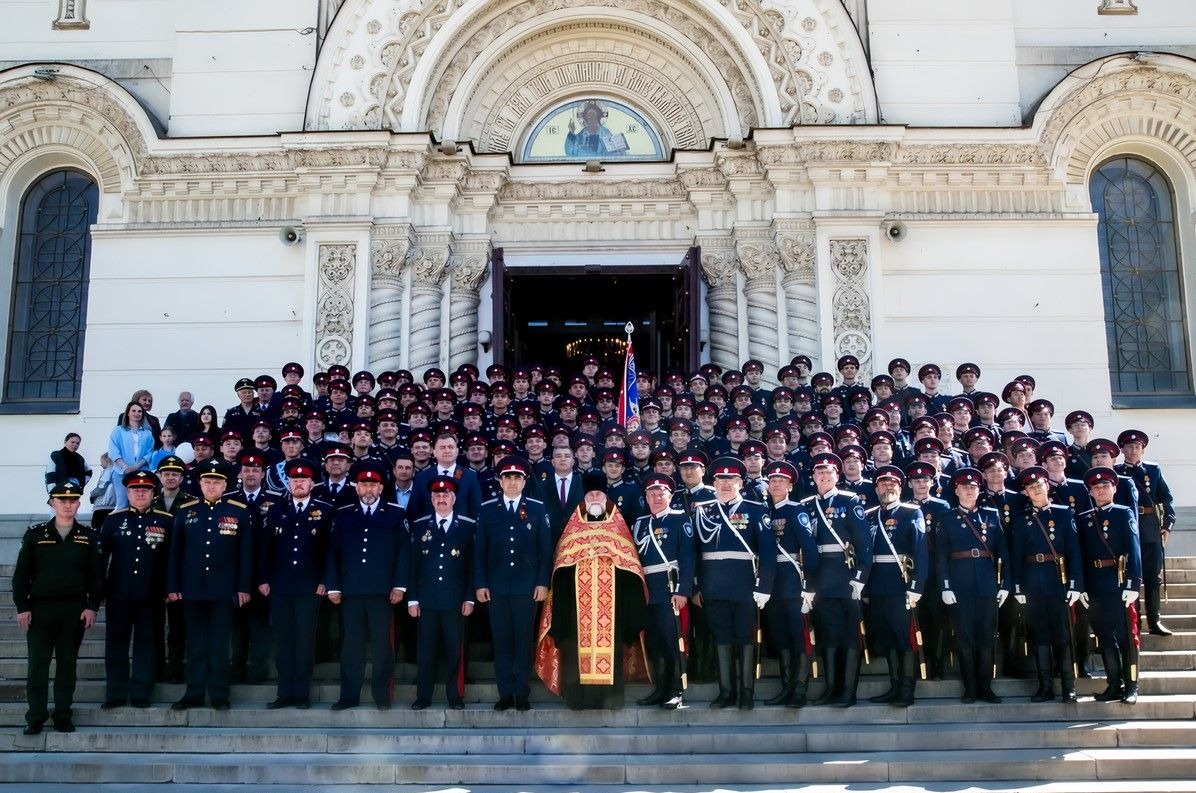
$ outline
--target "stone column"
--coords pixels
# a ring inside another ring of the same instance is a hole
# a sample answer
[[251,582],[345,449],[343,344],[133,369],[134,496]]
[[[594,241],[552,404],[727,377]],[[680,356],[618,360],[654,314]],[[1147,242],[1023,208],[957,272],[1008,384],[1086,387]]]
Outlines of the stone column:
[[371,276],[368,365],[371,371],[395,370],[401,367],[403,323],[402,310],[404,291],[403,274],[405,270],[410,243],[407,226],[378,227],[371,245]]
[[409,334],[408,357],[409,368],[418,379],[422,369],[440,365],[441,306],[443,295],[442,280],[445,274],[448,260],[448,233],[430,238],[425,237],[418,239],[408,258],[408,265],[412,270],[411,301],[411,318]]
[[478,357],[478,310],[480,303],[479,289],[489,270],[489,260],[490,244],[488,239],[475,240],[460,240],[454,243],[449,268],[451,279],[449,339],[449,367],[454,370],[461,365],[468,363],[476,365]]
[[738,291],[737,287],[738,257],[731,237],[699,239],[702,250],[702,273],[708,287],[707,296],[710,324],[711,361],[724,369],[738,368],[739,363]]
[[769,382],[775,381],[775,374],[779,366],[779,326],[777,284],[777,272],[780,258],[768,228],[737,229],[736,249],[745,278],[744,290],[748,324],[748,353],[750,358],[763,362],[765,369],[764,379]]
[[812,224],[805,222],[779,225],[776,240],[783,273],[781,283],[784,295],[787,336],[790,358],[803,353],[816,362],[819,358],[819,332],[815,269],[816,241]]
[[833,350],[835,358],[851,353],[859,359],[861,372],[870,372],[873,343],[872,313],[869,291],[869,251],[868,240],[864,238],[830,239],[830,268],[833,281],[832,306]]
[[335,364],[350,365],[352,358],[354,319],[354,288],[357,245],[349,243],[319,244],[317,261],[318,269],[317,300],[315,334],[315,361],[320,368],[325,370]]

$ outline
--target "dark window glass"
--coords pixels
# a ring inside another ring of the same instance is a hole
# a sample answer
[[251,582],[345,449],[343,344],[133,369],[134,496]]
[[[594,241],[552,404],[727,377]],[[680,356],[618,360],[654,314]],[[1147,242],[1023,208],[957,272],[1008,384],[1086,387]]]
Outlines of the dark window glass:
[[22,204],[13,289],[12,312],[5,382],[5,402],[40,402],[59,407],[79,401],[91,240],[89,231],[97,216],[98,191],[93,181],[79,172],[63,170],[47,174],[30,188]]
[[1172,194],[1165,176],[1151,164],[1138,158],[1122,157],[1107,162],[1094,173],[1089,187],[1093,208],[1099,216],[1098,232],[1106,330],[1113,396],[1156,395],[1189,395],[1192,391],[1182,275],[1176,240]]

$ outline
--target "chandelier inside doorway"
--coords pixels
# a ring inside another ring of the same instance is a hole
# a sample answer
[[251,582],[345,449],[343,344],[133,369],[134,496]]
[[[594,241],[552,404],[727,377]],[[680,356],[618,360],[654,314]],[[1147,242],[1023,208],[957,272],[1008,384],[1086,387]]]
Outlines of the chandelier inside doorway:
[[627,343],[625,339],[609,337],[592,337],[572,340],[565,345],[565,357],[571,360],[576,358],[593,356],[604,362],[620,359],[625,354]]

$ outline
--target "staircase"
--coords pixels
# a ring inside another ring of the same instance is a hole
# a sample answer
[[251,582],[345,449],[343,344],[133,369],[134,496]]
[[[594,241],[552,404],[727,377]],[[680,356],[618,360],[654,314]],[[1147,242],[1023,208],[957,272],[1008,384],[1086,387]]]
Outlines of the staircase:
[[[1141,697],[1137,706],[1093,702],[1104,680],[1079,680],[1079,704],[1031,704],[1032,681],[998,679],[996,689],[1006,703],[961,705],[958,680],[918,683],[917,705],[905,710],[865,701],[888,686],[882,662],[865,666],[857,707],[712,711],[705,706],[715,693],[713,685],[692,685],[687,709],[671,712],[633,705],[647,686],[627,686],[628,707],[618,711],[572,712],[536,684],[532,712],[494,712],[490,664],[471,661],[466,710],[409,711],[405,707],[414,697],[414,667],[399,664],[394,710],[379,713],[370,705],[334,714],[326,707],[337,698],[336,666],[319,665],[311,711],[264,709],[275,693],[271,685],[234,685],[231,711],[218,713],[208,707],[173,713],[167,705],[182,695],[182,685],[158,685],[154,708],[103,711],[103,616],[82,644],[75,715],[76,733],[23,736],[25,645],[9,595],[12,565],[0,566],[0,791],[34,792],[87,783],[90,790],[128,793],[172,783],[180,790],[295,792],[370,789],[432,790],[452,786],[498,790],[672,790],[705,787],[830,785],[840,790],[981,788],[987,790],[1196,790],[1196,557],[1169,560],[1170,598],[1163,611],[1174,637],[1143,636]],[[773,695],[778,685],[774,663],[757,686],[757,701]]]

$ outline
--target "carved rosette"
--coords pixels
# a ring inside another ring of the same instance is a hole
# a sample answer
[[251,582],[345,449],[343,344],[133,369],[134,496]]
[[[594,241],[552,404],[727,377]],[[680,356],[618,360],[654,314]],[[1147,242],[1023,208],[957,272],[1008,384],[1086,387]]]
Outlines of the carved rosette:
[[480,304],[479,290],[489,271],[489,241],[463,241],[454,245],[449,267],[451,278],[449,346],[449,365],[453,370],[465,363],[477,364],[478,309]]
[[699,239],[702,250],[702,274],[708,286],[707,299],[710,321],[711,361],[724,369],[738,368],[739,359],[739,342],[737,274],[739,263],[734,243],[731,238]]
[[318,250],[318,283],[315,340],[315,360],[322,369],[338,364],[347,365],[351,361],[354,318],[354,273],[356,265],[356,244],[320,244]]
[[748,356],[765,364],[766,379],[771,379],[779,365],[778,303],[776,282],[780,256],[770,235],[764,236],[759,229],[746,232],[737,242],[736,249],[745,278],[745,294],[748,323]]
[[815,271],[816,244],[812,226],[808,229],[779,230],[776,239],[783,274],[781,281],[786,307],[785,315],[789,352],[791,356],[803,354],[816,360],[818,356],[819,336]]
[[835,239],[830,241],[830,265],[833,281],[832,306],[832,322],[834,337],[834,354],[836,358],[849,354],[854,355],[859,359],[861,372],[869,372],[872,350],[872,315],[868,284],[869,251],[867,239]]
[[372,370],[400,369],[402,334],[402,311],[404,288],[402,277],[410,244],[406,227],[380,227],[371,244],[371,273],[369,349],[368,362]]
[[408,265],[412,270],[411,303],[411,317],[409,343],[409,368],[415,372],[439,364],[441,316],[441,307],[443,292],[442,281],[446,271],[449,255],[447,239],[443,242],[423,241],[411,250],[408,257]]

